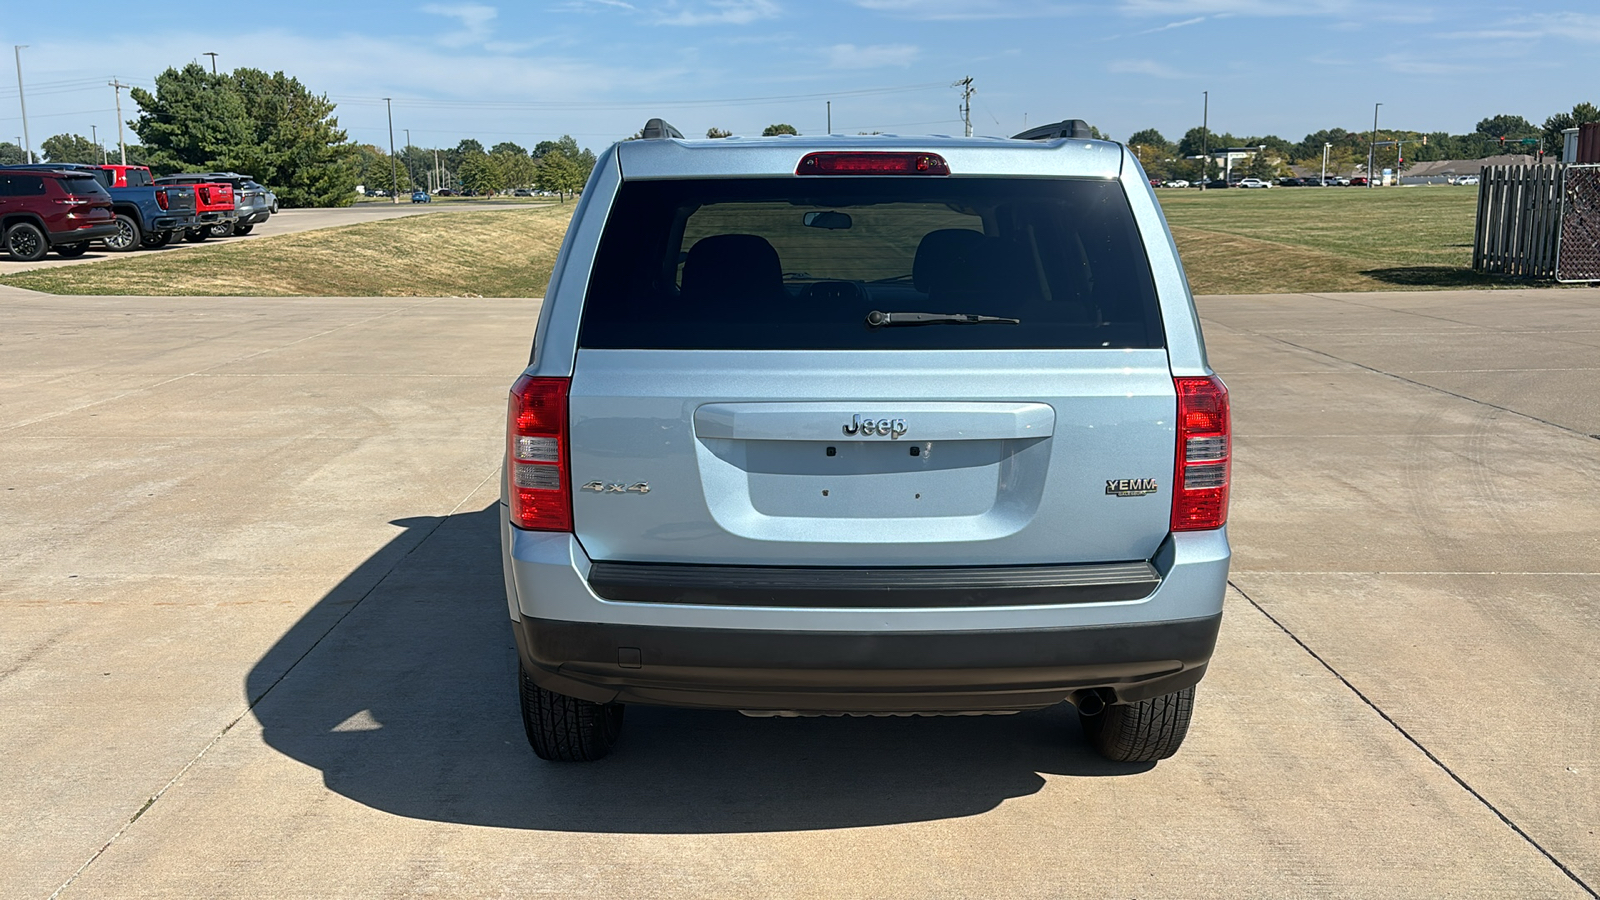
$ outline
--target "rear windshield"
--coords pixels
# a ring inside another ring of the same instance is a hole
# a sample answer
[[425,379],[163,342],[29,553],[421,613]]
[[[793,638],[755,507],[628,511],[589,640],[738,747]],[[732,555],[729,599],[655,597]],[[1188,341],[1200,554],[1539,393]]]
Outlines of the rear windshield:
[[[1052,179],[852,177],[624,182],[604,231],[589,286],[579,340],[582,347],[621,349],[900,349],[1157,348],[1163,345],[1153,280],[1130,208],[1118,182]],[[976,315],[1020,320],[1020,324],[942,324],[872,327],[866,321],[871,311]]]
[[78,176],[74,175],[61,179],[63,189],[69,194],[76,195],[101,196],[109,196],[101,183],[95,176],[89,175]]

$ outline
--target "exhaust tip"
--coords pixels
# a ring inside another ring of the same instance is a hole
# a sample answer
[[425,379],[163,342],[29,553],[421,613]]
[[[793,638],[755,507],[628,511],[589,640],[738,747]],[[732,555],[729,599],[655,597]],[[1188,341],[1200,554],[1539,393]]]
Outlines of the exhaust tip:
[[1100,692],[1092,690],[1078,693],[1073,698],[1073,702],[1080,714],[1089,717],[1097,716],[1103,712],[1107,704]]

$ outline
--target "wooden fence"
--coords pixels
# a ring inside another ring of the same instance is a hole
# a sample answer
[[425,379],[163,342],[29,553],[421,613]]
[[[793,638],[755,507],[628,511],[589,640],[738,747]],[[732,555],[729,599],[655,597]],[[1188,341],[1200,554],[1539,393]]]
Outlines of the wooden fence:
[[1474,271],[1532,278],[1554,278],[1556,268],[1557,244],[1560,227],[1563,167],[1552,165],[1518,165],[1514,166],[1487,166],[1481,169],[1473,260]]

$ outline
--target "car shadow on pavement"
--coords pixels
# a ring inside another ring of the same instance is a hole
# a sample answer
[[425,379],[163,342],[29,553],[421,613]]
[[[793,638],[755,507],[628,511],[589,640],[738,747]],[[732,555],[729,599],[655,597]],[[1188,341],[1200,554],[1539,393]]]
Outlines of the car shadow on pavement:
[[321,772],[327,788],[367,806],[408,817],[488,826],[567,831],[637,833],[713,833],[842,828],[971,816],[1041,789],[1045,775],[1100,776],[1137,774],[1152,767],[1111,764],[1087,749],[1070,706],[1006,716],[916,718],[749,718],[736,713],[629,706],[622,739],[610,758],[591,764],[554,764],[535,758],[522,733],[515,683],[516,661],[501,573],[496,504],[474,513],[396,521],[405,530],[337,585],[263,656],[249,674],[246,690],[269,746]]

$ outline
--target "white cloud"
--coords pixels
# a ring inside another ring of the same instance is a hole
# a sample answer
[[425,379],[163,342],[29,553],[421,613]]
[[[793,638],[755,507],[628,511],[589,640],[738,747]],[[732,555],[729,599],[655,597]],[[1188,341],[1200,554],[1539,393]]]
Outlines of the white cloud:
[[858,7],[908,18],[927,20],[969,20],[1039,18],[1060,16],[1082,11],[1076,5],[1039,0],[852,0]]
[[461,30],[441,35],[438,41],[447,47],[460,47],[481,43],[492,34],[491,24],[498,14],[498,10],[493,7],[468,3],[464,4],[429,4],[420,8],[420,12],[456,19],[461,23]]
[[1189,76],[1162,63],[1147,59],[1131,59],[1114,61],[1108,65],[1108,71],[1115,74],[1134,74],[1166,79],[1183,79]]
[[1172,22],[1143,31],[1137,33],[1140,35],[1151,34],[1175,29],[1201,23],[1207,21],[1208,16],[1198,16],[1184,20]]
[[828,66],[835,70],[876,68],[890,66],[908,67],[919,53],[918,47],[908,45],[878,45],[859,47],[852,44],[837,44],[828,49]]
[[1600,43],[1600,15],[1574,12],[1535,13],[1513,17],[1482,28],[1446,33],[1444,37],[1458,39],[1509,41],[1531,41],[1546,38],[1558,38],[1590,43]]
[[1297,16],[1336,15],[1351,13],[1355,6],[1355,0],[1121,0],[1120,9],[1126,14],[1144,16],[1192,16],[1231,15],[1273,17]]
[[691,26],[726,24],[741,25],[778,17],[783,10],[774,0],[709,0],[702,6],[683,6],[674,2],[658,14],[660,24]]

